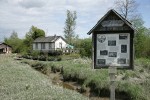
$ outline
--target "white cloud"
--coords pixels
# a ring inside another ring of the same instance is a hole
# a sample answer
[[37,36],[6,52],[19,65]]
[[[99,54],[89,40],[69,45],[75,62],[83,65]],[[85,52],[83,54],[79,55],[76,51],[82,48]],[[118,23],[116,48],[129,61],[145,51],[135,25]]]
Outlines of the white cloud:
[[27,32],[28,32],[31,25],[33,25],[43,29],[47,32],[48,32],[47,35],[55,35],[53,34],[63,35],[63,29],[66,17],[66,9],[78,11],[77,12],[77,24],[76,33],[83,38],[86,37],[90,37],[86,34],[93,26],[106,12],[113,4],[113,0],[64,0],[15,0],[0,0],[0,27],[0,37],[6,37],[10,36],[10,33],[14,30],[18,33],[19,37],[24,37],[26,33]]
[[27,9],[32,8],[40,8],[44,6],[46,2],[43,1],[45,0],[41,1],[43,0],[22,0],[18,2],[21,6],[27,8]]

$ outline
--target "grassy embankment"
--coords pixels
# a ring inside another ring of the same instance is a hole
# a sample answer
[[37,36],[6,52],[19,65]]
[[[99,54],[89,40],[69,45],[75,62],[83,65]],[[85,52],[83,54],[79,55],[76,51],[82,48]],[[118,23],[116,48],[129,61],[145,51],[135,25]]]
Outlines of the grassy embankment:
[[[68,60],[62,61],[41,62],[37,61],[28,60],[22,61],[29,64],[34,68],[38,70],[39,70],[45,74],[48,74],[52,72],[61,72],[62,76],[63,74],[64,81],[75,81],[79,83],[82,86],[81,91],[82,92],[86,91],[87,87],[91,89],[91,92],[93,92],[98,96],[105,97],[103,96],[109,97],[109,85],[108,70],[106,69],[96,70],[92,70],[90,66],[91,64],[91,60],[89,59],[83,59],[79,58],[81,59]],[[150,73],[149,75],[150,67],[150,60],[146,59],[138,59],[136,60],[135,61],[135,67],[134,71],[130,70],[118,70],[116,80],[116,97],[119,98],[126,100],[149,100],[150,96]]]
[[0,55],[0,100],[87,100],[87,98],[82,96],[82,95],[74,91],[69,90],[65,89],[62,88],[52,84],[52,83],[48,78],[47,76],[42,74],[39,72],[32,69],[29,65],[12,60],[14,59],[10,56]]

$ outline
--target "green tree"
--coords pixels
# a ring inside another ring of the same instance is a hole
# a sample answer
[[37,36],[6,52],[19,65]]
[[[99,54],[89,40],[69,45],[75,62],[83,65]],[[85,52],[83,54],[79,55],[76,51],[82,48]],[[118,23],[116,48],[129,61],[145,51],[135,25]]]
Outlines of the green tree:
[[10,37],[9,38],[5,38],[4,41],[5,43],[11,46],[12,46],[13,50],[13,53],[19,53],[23,51],[23,40],[18,38],[18,36],[17,32],[13,31]]
[[143,27],[138,28],[138,29],[135,35],[135,40],[134,38],[135,42],[134,40],[135,45],[134,43],[135,47],[135,53],[136,57],[139,57],[137,58],[142,57],[150,58],[150,44],[149,46],[150,40],[150,29],[147,28],[143,26]]
[[73,44],[73,40],[75,36],[75,29],[77,16],[76,15],[76,11],[71,11],[67,10],[67,17],[65,23],[64,32],[64,36],[66,40],[69,44]]
[[83,57],[91,57],[92,53],[92,38],[87,38],[85,39],[81,39],[79,43],[81,43],[79,45],[80,51],[80,55]]
[[45,37],[45,33],[44,30],[38,28],[34,26],[31,26],[30,30],[28,30],[30,31],[26,33],[26,38],[25,36],[24,44],[26,45],[27,49],[27,51],[30,51],[32,47],[32,44],[35,39],[39,37]]
[[139,28],[139,29],[135,36],[135,44],[134,42],[135,47],[135,51],[136,57],[141,57],[142,56],[142,52],[144,48],[144,44],[143,46],[144,42],[143,44],[144,41],[142,40],[145,40],[144,32],[144,28]]
[[141,15],[137,13],[137,8],[138,6],[135,0],[116,0],[115,5],[115,9],[126,19],[127,19],[132,22],[132,24],[135,28],[136,29],[134,41],[135,51],[135,56],[138,57],[150,57],[150,46],[148,45],[150,41],[150,30],[145,27],[144,26],[144,22],[141,16],[139,16]]

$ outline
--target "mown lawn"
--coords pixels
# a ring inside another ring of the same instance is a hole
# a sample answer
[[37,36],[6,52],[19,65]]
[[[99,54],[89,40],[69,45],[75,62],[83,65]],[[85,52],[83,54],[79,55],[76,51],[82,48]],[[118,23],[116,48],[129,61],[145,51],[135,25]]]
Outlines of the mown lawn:
[[68,90],[58,86],[52,84],[52,83],[48,77],[37,71],[36,71],[28,65],[15,60],[14,60],[12,56],[0,55],[0,100],[87,100],[87,98],[82,96],[82,95],[74,91]]
[[[102,97],[104,96],[109,97],[109,78],[108,71],[107,69],[103,69],[95,70],[91,69],[91,60],[87,58],[81,59],[83,58],[79,58],[79,59],[60,61],[44,61],[46,62],[27,60],[22,61],[26,63],[27,63],[37,70],[39,70],[45,74],[48,74],[52,72],[61,72],[62,76],[63,74],[64,81],[75,81],[79,83],[82,87],[82,91],[86,91],[86,88],[91,88],[91,92],[92,91],[98,96]],[[150,68],[150,61],[149,59],[145,59],[141,58],[143,59],[136,59],[135,62],[135,66],[134,70],[119,70],[117,71],[116,80],[116,97],[120,99],[121,100],[149,100],[150,96],[150,72],[149,74]]]

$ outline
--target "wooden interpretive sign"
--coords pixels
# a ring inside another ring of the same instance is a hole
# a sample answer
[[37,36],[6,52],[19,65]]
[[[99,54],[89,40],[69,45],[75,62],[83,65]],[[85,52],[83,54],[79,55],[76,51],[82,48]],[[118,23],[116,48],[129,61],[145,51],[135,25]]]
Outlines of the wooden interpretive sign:
[[98,22],[88,33],[89,34],[93,33],[92,34],[93,48],[93,65],[94,69],[105,68],[111,67],[112,66],[116,66],[117,68],[124,69],[133,69],[133,45],[134,29],[131,23],[125,19],[119,14],[114,10],[111,10],[107,12]]

